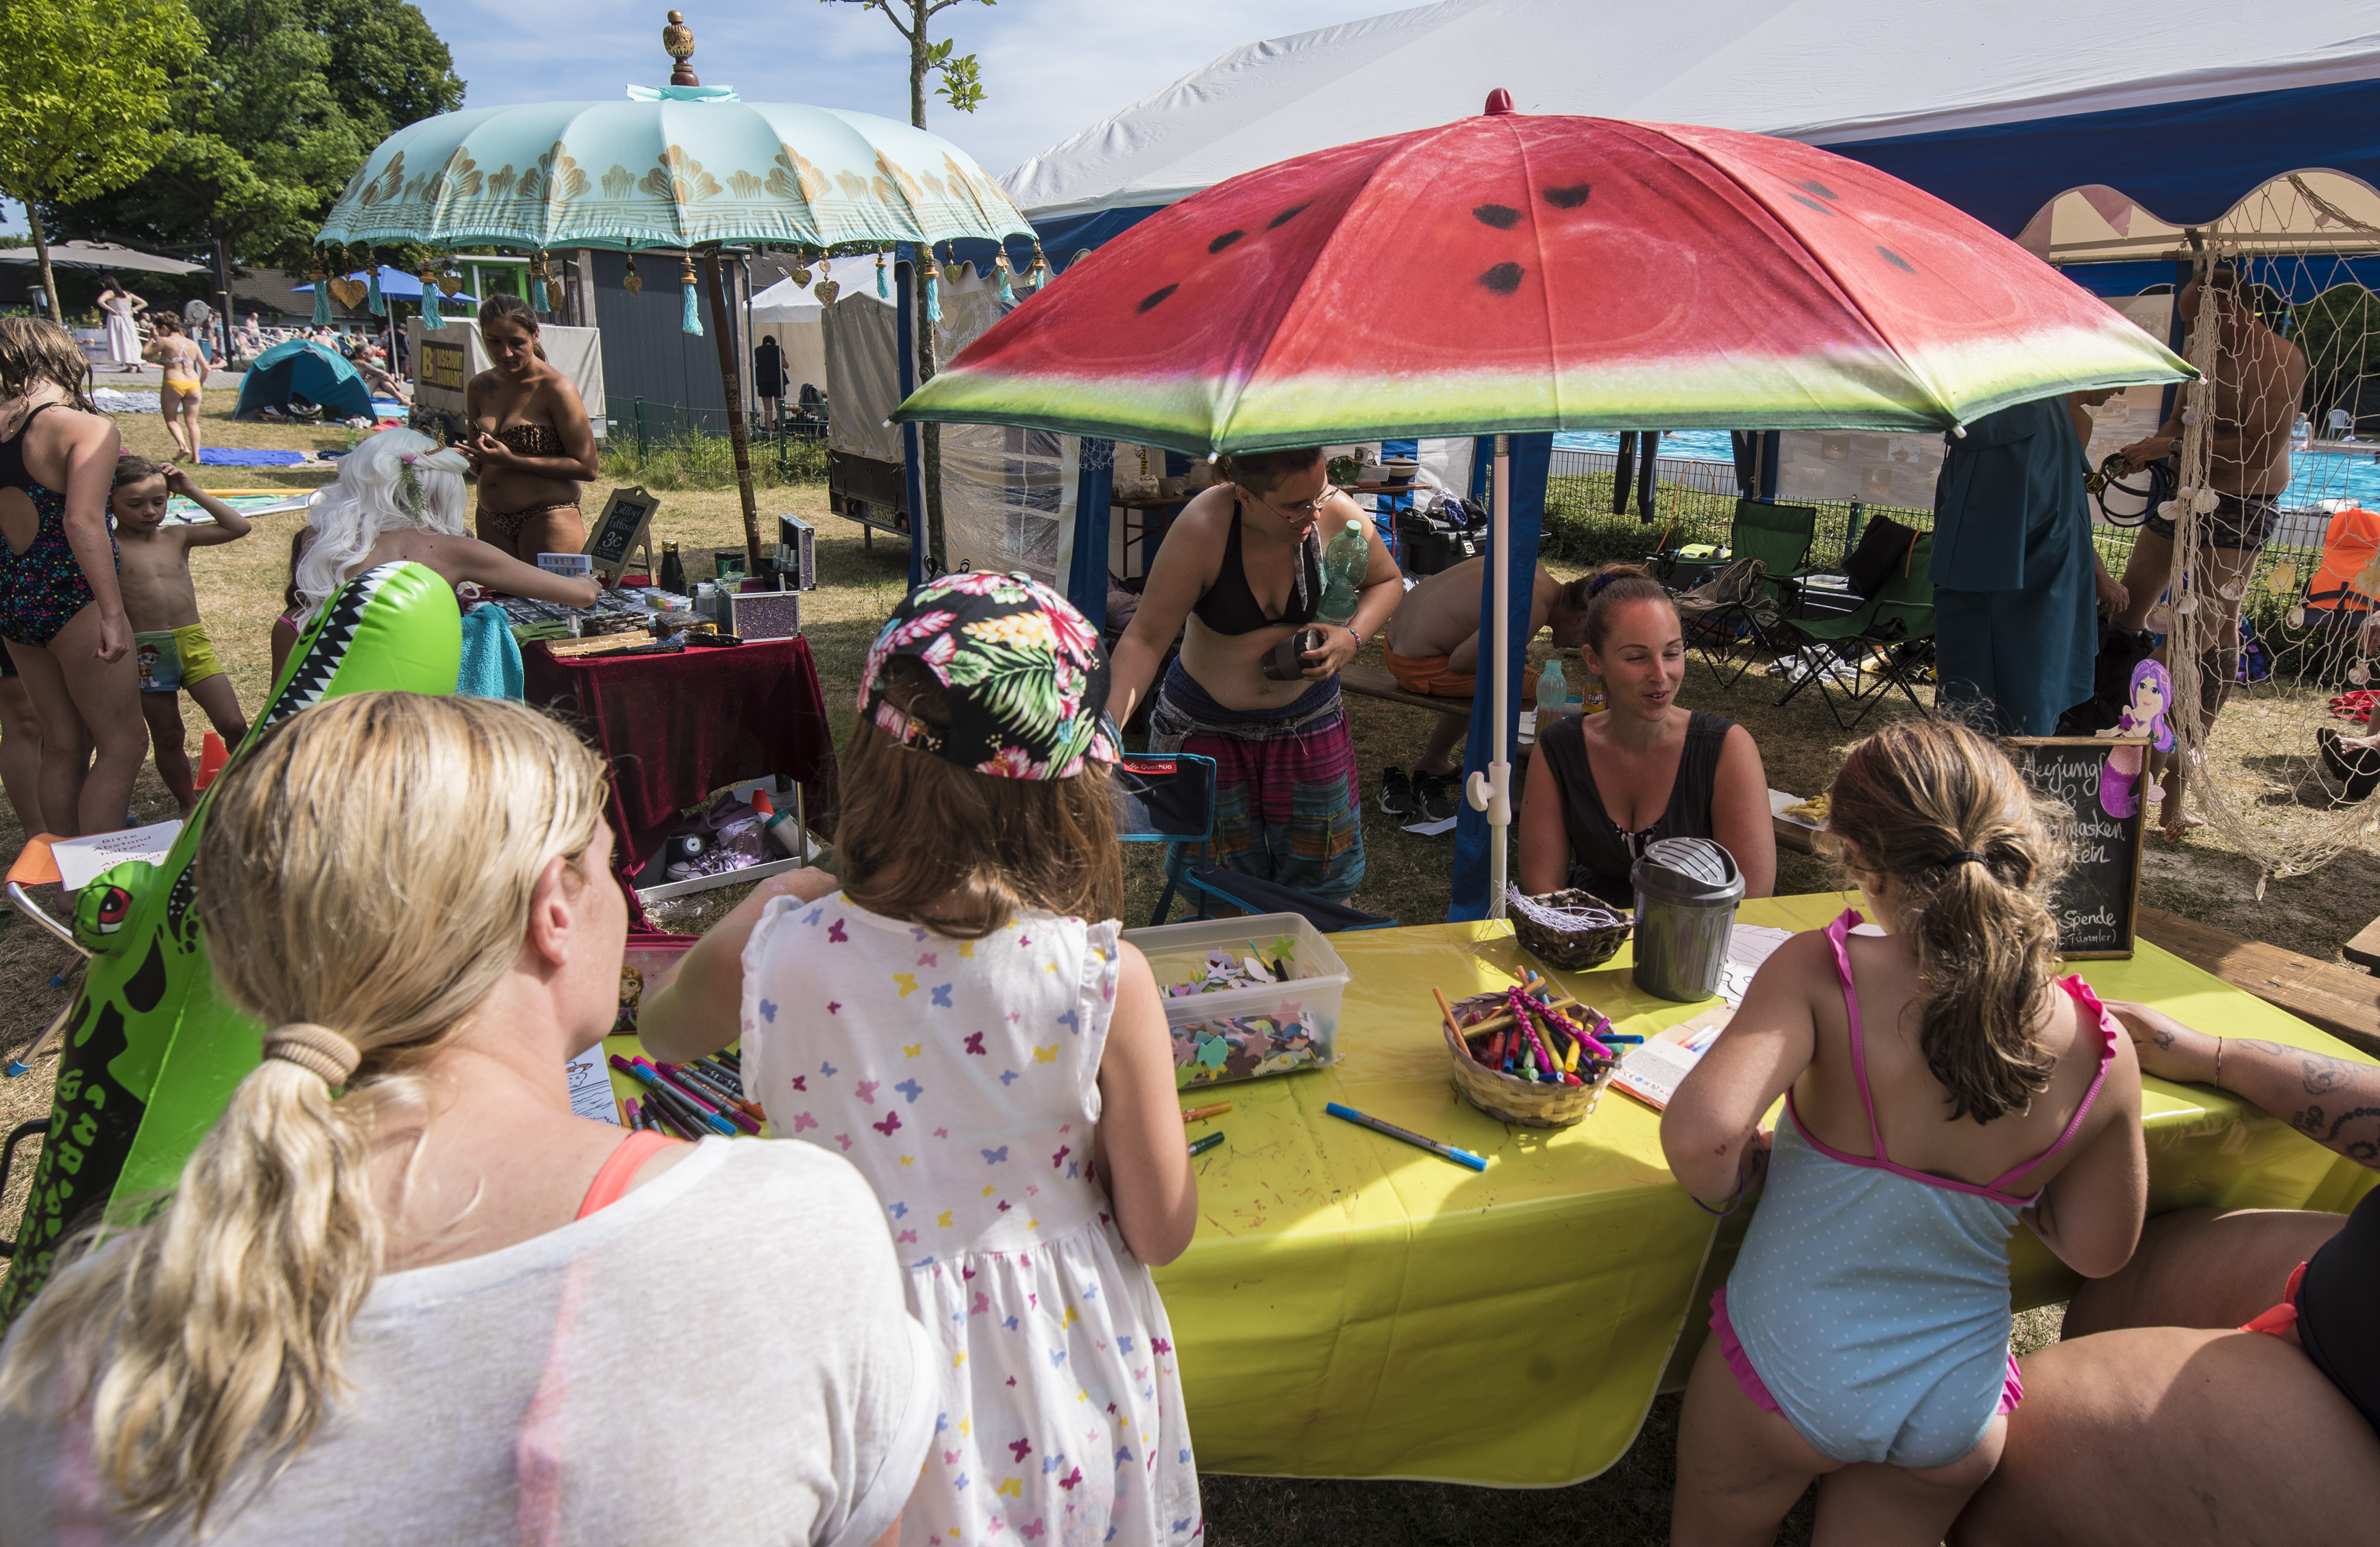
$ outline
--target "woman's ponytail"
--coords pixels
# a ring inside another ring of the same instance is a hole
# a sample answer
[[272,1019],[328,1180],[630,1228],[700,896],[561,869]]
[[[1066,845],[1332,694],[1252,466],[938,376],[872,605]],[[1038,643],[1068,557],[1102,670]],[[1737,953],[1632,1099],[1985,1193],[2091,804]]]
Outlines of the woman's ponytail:
[[345,1391],[340,1372],[347,1331],[382,1270],[386,1230],[370,1163],[379,1146],[419,1135],[430,1119],[421,1066],[445,1045],[519,957],[534,890],[555,858],[578,867],[601,821],[601,760],[560,724],[509,701],[364,692],[326,701],[276,726],[222,776],[198,847],[195,884],[219,989],[230,1003],[266,1026],[262,1062],[240,1082],[162,1212],[60,1271],[29,1309],[0,1377],[0,1397],[21,1411],[89,1409],[93,1461],[112,1504],[137,1522],[189,1515],[194,1534],[236,1484],[270,1480],[264,1466],[304,1446]]
[[1890,726],[1852,749],[1831,789],[1829,828],[1869,869],[1889,874],[1908,897],[1920,974],[1921,1047],[1930,1070],[1951,1094],[1952,1117],[1972,1116],[1980,1124],[2025,1108],[2056,1066],[2037,1040],[2036,1026],[2057,967],[2058,929],[2047,899],[2068,859],[2055,810],[2035,799],[2011,761],[1990,741],[1964,727],[1934,720]]

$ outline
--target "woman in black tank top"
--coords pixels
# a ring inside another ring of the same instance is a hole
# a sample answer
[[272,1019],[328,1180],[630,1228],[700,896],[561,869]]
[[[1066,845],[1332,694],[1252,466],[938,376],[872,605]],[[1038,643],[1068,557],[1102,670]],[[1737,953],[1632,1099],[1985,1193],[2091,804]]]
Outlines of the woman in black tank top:
[[1587,667],[1604,680],[1609,709],[1602,714],[1538,726],[1536,758],[1524,788],[1518,834],[1518,883],[1530,895],[1579,886],[1621,907],[1633,906],[1633,866],[1648,844],[1661,837],[1711,838],[1729,850],[1744,876],[1747,897],[1772,895],[1776,871],[1774,830],[1759,754],[1748,733],[1722,716],[1685,709],[1675,701],[1685,666],[1681,622],[1669,594],[1634,566],[1609,566],[1597,576],[1588,602],[1584,652]]

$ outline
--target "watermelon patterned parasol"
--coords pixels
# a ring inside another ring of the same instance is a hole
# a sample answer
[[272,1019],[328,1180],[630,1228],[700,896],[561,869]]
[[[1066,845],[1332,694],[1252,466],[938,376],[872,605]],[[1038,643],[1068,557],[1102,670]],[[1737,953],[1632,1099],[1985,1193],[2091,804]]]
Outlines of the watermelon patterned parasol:
[[2066,391],[2185,378],[2191,368],[2145,334],[2028,252],[1950,206],[1877,170],[1793,141],[1724,130],[1577,116],[1522,115],[1491,111],[1445,126],[1327,150],[1244,175],[1170,206],[1082,260],[965,350],[904,405],[896,419],[1010,423],[1162,445],[1195,455],[1401,436],[1636,428],[1947,430],[2018,401]]
[[1487,818],[1489,916],[1504,913],[1516,645],[1509,499],[1509,432],[1632,428],[1950,430],[2010,404],[2057,393],[2191,377],[2191,367],[2105,304],[1968,215],[1879,171],[1793,141],[1730,131],[1580,116],[1516,115],[1500,89],[1479,116],[1300,156],[1216,185],[1150,217],[1067,271],[988,332],[895,411],[895,420],[1004,423],[1161,445],[1196,456],[1409,436],[1496,434],[1489,567],[1482,615],[1491,620],[1488,758],[1466,780],[1467,801]]

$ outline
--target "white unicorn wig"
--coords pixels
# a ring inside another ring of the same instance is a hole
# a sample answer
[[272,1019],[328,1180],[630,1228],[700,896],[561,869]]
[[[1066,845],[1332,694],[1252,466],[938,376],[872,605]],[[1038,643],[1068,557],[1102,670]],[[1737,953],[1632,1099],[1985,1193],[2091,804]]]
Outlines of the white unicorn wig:
[[297,566],[293,583],[309,615],[343,584],[347,571],[389,530],[411,528],[468,537],[464,476],[469,465],[462,454],[414,431],[397,427],[368,437],[342,459],[338,477],[314,506],[309,522],[316,535]]

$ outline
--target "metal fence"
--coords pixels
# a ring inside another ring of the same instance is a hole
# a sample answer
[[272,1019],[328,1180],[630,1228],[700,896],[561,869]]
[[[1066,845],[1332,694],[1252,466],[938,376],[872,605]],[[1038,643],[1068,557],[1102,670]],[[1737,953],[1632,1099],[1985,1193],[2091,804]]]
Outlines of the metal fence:
[[[734,481],[735,473],[730,416],[726,411],[650,400],[641,396],[607,395],[608,434],[605,451],[624,470],[662,480],[661,487],[690,487]],[[747,425],[748,455],[753,469],[774,483],[824,481],[826,423],[788,420],[771,424],[756,414]]]

